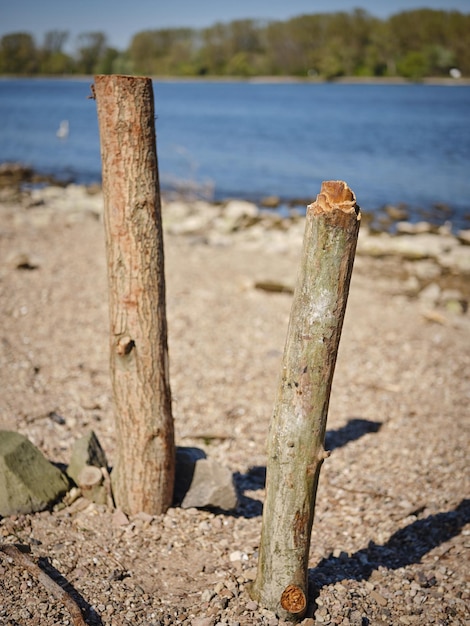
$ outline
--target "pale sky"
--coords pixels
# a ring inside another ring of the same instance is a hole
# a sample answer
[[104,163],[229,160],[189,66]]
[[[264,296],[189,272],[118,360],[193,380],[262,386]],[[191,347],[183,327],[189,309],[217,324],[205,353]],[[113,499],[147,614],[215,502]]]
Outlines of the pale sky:
[[343,11],[350,11],[356,8],[362,8],[375,16],[382,18],[401,11],[419,8],[429,8],[447,10],[458,10],[464,13],[470,13],[470,0],[224,0],[24,0],[0,0],[0,36],[16,32],[28,32],[34,36],[38,45],[42,44],[45,33],[52,30],[69,31],[70,37],[67,48],[73,48],[76,36],[81,33],[102,32],[107,36],[108,45],[122,50],[128,47],[133,36],[140,31],[184,26],[198,28],[209,26],[219,21],[225,22],[245,18],[275,20],[283,20],[302,14]]

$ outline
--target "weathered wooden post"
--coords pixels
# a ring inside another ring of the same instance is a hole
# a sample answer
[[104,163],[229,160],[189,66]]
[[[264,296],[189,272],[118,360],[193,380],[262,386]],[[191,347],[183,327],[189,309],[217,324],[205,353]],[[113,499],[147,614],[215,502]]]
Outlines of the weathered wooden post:
[[109,292],[110,326],[110,364],[115,407],[117,446],[117,462],[111,475],[116,504],[128,513],[147,512],[154,515],[165,512],[172,502],[175,465],[175,452],[168,359],[163,243],[152,81],[148,78],[112,75],[95,76],[94,91],[96,99],[100,134]]
[[267,480],[257,576],[251,590],[252,597],[284,619],[295,621],[302,619],[307,608],[308,560],[316,494],[321,464],[328,455],[323,447],[331,387],[347,300],[360,222],[360,213],[353,193],[344,182],[336,181],[324,182],[315,202],[308,207],[300,270],[294,294],[277,398],[273,414],[268,443]]

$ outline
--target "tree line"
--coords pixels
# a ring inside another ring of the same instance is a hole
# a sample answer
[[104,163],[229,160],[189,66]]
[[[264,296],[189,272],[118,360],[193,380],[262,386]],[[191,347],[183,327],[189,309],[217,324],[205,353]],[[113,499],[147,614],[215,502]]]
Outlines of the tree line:
[[108,46],[106,35],[100,31],[78,35],[73,55],[64,51],[69,39],[69,32],[52,30],[46,34],[42,43],[38,44],[31,34],[22,32],[4,35],[0,41],[0,75],[57,75],[122,73],[138,75],[197,76],[293,76],[332,79],[343,76],[423,78],[427,76],[447,76],[454,67],[464,76],[470,76],[470,15],[455,11],[423,9],[400,12],[384,20],[374,17],[361,8],[350,12],[301,15],[285,21],[264,21],[248,19],[215,24],[204,29],[176,28],[147,30],[136,33],[125,51]]

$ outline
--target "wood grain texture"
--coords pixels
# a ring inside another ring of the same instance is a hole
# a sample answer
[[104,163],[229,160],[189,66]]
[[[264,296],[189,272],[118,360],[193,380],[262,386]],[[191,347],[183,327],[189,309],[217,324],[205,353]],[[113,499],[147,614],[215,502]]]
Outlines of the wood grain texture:
[[154,103],[152,83],[149,78],[110,75],[95,77],[95,91],[100,132],[104,201],[104,212],[109,290],[110,330],[110,364],[115,406],[118,447],[117,465],[111,473],[116,504],[129,514],[144,511],[152,515],[165,512],[172,502],[174,478],[175,452],[168,359],[163,240],[154,117]]
[[271,424],[268,445],[267,480],[257,577],[252,588],[252,596],[264,606],[286,620],[298,621],[304,615],[307,603],[299,603],[298,599],[307,595],[307,569],[316,493],[321,465],[328,455],[323,448],[331,388],[348,295],[360,221],[360,214],[352,191],[342,181],[329,181],[324,183],[315,203],[308,207],[300,267],[294,294],[277,396]]

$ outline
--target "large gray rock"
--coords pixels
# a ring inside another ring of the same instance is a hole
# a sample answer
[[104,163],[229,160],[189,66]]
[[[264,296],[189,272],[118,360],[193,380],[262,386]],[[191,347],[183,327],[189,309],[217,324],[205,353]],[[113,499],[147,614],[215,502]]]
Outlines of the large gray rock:
[[47,460],[41,452],[24,436],[15,432],[1,430],[0,435],[0,516],[7,516],[15,514],[24,514],[44,510],[65,494],[69,487],[69,482],[65,474]]
[[205,458],[204,452],[196,448],[178,448],[176,456],[176,472],[175,501],[181,504],[181,508],[214,508],[228,511],[236,508],[238,500],[232,474],[229,469],[211,459]]

